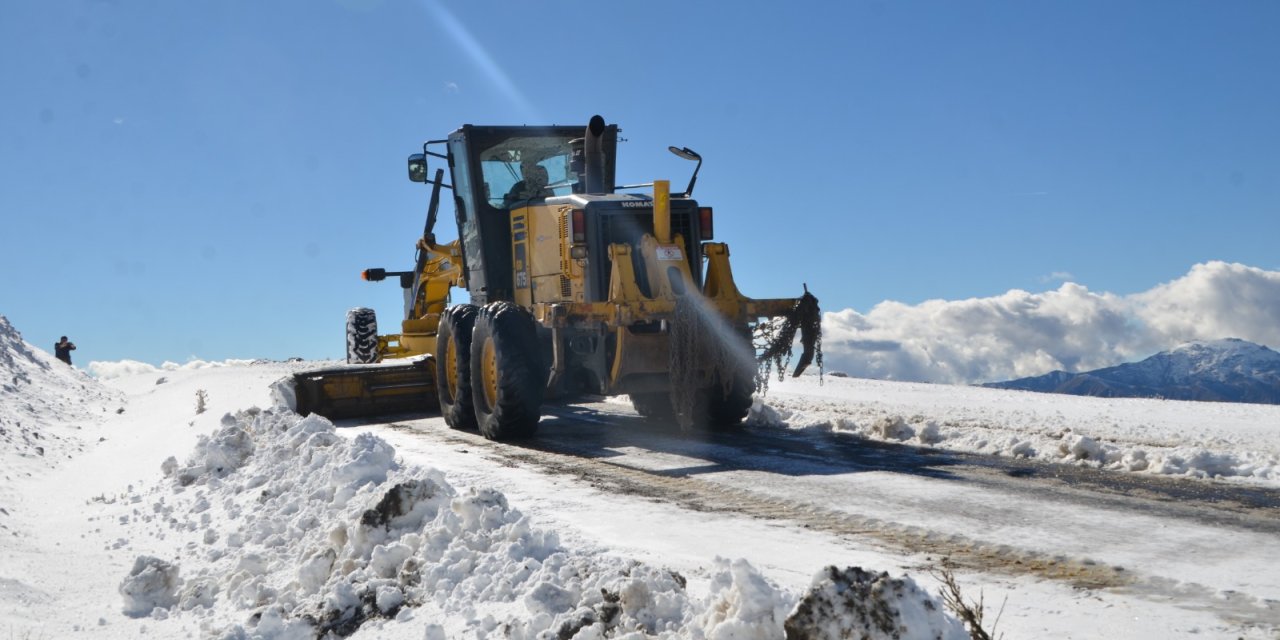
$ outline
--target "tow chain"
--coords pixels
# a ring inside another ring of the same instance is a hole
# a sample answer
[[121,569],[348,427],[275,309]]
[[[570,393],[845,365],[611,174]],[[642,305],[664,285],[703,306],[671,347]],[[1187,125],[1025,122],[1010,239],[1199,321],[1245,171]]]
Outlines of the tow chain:
[[792,375],[797,378],[815,360],[819,370],[819,382],[823,380],[823,357],[821,341],[821,313],[818,299],[809,292],[805,283],[805,292],[789,312],[757,324],[752,332],[756,350],[760,352],[757,363],[756,389],[762,393],[766,393],[772,372],[776,366],[779,381],[784,379],[785,371],[790,365],[796,333],[799,329],[802,352]]

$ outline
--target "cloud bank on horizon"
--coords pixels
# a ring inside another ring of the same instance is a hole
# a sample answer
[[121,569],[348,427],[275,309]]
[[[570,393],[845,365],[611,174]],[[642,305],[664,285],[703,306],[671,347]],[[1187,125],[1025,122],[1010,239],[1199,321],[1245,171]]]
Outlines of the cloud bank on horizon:
[[1280,273],[1235,263],[1212,261],[1194,265],[1186,275],[1133,295],[1097,293],[1070,281],[1051,291],[1035,293],[1015,289],[998,296],[960,300],[929,300],[914,306],[886,300],[864,314],[851,309],[825,313],[823,323],[826,368],[865,378],[964,384],[1004,380],[1043,374],[1054,370],[1085,371],[1137,360],[1189,341],[1235,337],[1276,348],[1280,346]]
[[187,370],[244,365],[252,364],[254,360],[242,359],[229,359],[222,361],[207,361],[194,358],[183,364],[166,361],[158,367],[148,363],[128,359],[119,361],[93,361],[88,364],[88,372],[93,376],[101,380],[110,379],[134,375],[172,371]]
[[[1079,284],[1067,281],[1056,289],[1037,294],[1015,289],[998,296],[960,300],[930,300],[914,305],[885,300],[864,314],[852,309],[823,313],[825,368],[871,379],[966,384],[1005,380],[1043,374],[1054,370],[1085,371],[1135,361],[1190,341],[1234,337],[1280,349],[1280,272],[1218,261],[1194,265],[1186,275],[1143,292],[1123,296],[1105,292],[1096,293]],[[251,360],[204,361],[194,358],[185,364],[166,362],[160,366],[130,360],[90,363],[87,370],[97,378],[106,379],[133,374],[246,364]]]

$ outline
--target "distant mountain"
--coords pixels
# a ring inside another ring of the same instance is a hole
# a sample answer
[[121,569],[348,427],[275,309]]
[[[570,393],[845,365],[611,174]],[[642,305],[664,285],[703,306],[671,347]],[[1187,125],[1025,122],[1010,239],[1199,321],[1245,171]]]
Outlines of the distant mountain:
[[1233,338],[1188,343],[1169,351],[1159,353],[1141,361],[1080,373],[1056,371],[1044,375],[981,385],[986,387],[1105,397],[1154,397],[1183,400],[1280,404],[1280,354],[1264,346]]

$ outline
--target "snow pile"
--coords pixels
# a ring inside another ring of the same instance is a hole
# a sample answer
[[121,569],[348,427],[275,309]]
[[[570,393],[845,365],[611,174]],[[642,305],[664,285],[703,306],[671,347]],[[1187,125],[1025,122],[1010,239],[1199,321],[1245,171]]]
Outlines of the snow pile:
[[179,581],[178,571],[176,567],[160,559],[148,556],[139,556],[128,576],[122,583],[119,590],[124,599],[124,614],[137,617],[151,615],[162,617],[166,616],[164,610],[177,603],[176,592]]
[[[745,561],[715,560],[708,594],[691,596],[684,577],[668,570],[594,552],[577,552],[562,546],[555,532],[538,528],[492,488],[454,489],[439,470],[399,464],[392,446],[369,434],[341,438],[328,420],[276,408],[226,415],[216,433],[203,436],[185,464],[170,457],[162,467],[168,482],[151,489],[152,535],[178,547],[177,560],[141,557],[121,586],[125,613],[163,619],[173,615],[196,615],[205,634],[228,638],[309,638],[316,634],[349,635],[367,624],[419,629],[412,637],[599,638],[610,637],[781,638],[787,617],[800,599],[769,581]],[[896,611],[899,630],[951,628],[917,615],[923,601],[909,580],[893,582],[898,604],[885,605],[890,593],[880,588],[864,606],[849,603],[863,597],[843,589],[842,603],[808,606],[802,624],[846,628],[849,608]]]
[[857,568],[840,569],[831,565],[818,573],[811,588],[784,626],[788,638],[859,638],[867,640],[968,640],[969,634],[959,620],[944,613],[944,604],[939,598],[921,589],[909,578],[890,578],[887,573],[874,574]]
[[18,469],[29,472],[31,460],[41,460],[49,466],[85,448],[79,431],[101,419],[110,410],[117,410],[123,404],[119,393],[108,389],[83,373],[24,341],[21,334],[0,314],[0,464],[6,471]]
[[747,420],[750,424],[802,429],[827,429],[854,433],[872,440],[1123,471],[1280,485],[1280,406],[1193,402],[1151,399],[1056,396],[1031,392],[913,383],[897,383],[829,376],[822,387],[812,375],[776,383],[762,403],[758,399]]
[[794,608],[794,597],[781,594],[746,561],[741,559],[732,561],[716,557],[713,568],[710,594],[702,603],[701,612],[695,615],[695,628],[705,632],[707,638],[761,639],[776,638],[790,610]]

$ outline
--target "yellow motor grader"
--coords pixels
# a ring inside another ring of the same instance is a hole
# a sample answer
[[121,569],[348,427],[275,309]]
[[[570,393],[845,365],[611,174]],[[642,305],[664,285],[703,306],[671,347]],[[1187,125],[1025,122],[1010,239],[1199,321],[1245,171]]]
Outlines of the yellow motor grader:
[[[816,357],[821,367],[818,301],[806,291],[801,298],[753,299],[742,296],[732,277],[727,244],[714,242],[713,211],[691,198],[702,158],[687,148],[669,147],[675,155],[697,163],[685,191],[673,194],[667,181],[614,187],[618,128],[595,115],[586,126],[463,126],[442,140],[431,140],[407,161],[410,180],[432,186],[424,235],[418,240],[416,265],[412,271],[365,270],[362,277],[371,281],[398,278],[407,300],[399,334],[378,335],[372,309],[353,309],[347,316],[347,366],[296,375],[298,410],[336,418],[439,408],[449,427],[478,430],[495,441],[533,434],[545,398],[581,394],[628,395],[641,416],[675,419],[685,426],[731,427],[740,424],[750,409],[752,393],[776,365],[781,375],[799,328],[803,351],[793,375],[798,375]],[[452,192],[459,239],[441,245],[433,235],[442,188]],[[469,303],[449,305],[451,288],[466,287]],[[428,164],[433,157],[448,165],[450,181],[439,167],[428,180]]]

